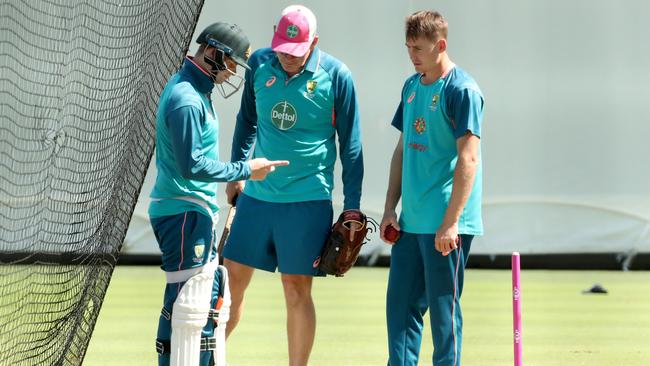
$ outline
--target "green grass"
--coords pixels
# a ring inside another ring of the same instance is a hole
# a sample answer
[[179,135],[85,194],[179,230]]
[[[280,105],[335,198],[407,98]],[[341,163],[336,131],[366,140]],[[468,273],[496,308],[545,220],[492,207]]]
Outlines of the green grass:
[[[560,271],[522,271],[522,282],[524,365],[529,366],[572,365],[607,366],[619,365],[634,366],[650,365],[650,272]],[[354,365],[386,365],[386,351],[384,300],[388,270],[384,268],[370,268],[356,267],[344,278],[315,279],[314,292],[318,323],[316,339],[310,362],[311,366]],[[116,268],[85,359],[84,365],[152,365],[156,363],[154,342],[164,283],[163,273],[156,267],[120,267]],[[463,365],[497,366],[512,365],[512,338],[511,279],[509,271],[485,270],[467,270],[462,302],[464,318]],[[247,294],[247,304],[244,317],[229,343],[228,354],[229,364],[233,366],[287,365],[284,302],[278,275],[257,271]],[[432,349],[429,329],[425,327],[420,364],[429,366]],[[580,291],[600,282],[610,291],[607,295],[585,295]]]

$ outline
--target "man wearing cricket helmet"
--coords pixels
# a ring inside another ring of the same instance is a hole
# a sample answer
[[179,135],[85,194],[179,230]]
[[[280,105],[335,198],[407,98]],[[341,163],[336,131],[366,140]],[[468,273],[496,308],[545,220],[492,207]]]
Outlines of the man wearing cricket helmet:
[[315,311],[311,293],[313,276],[322,275],[319,266],[320,255],[332,224],[332,194],[334,179],[334,166],[337,156],[335,138],[339,141],[345,199],[344,209],[359,209],[363,171],[363,163],[357,100],[350,71],[343,63],[316,47],[318,40],[315,15],[305,6],[292,5],[284,9],[275,29],[270,48],[257,49],[250,60],[232,147],[231,162],[245,161],[255,141],[253,156],[280,157],[291,160],[291,164],[262,182],[248,182],[244,188],[243,182],[229,183],[227,189],[230,203],[237,196],[237,212],[232,225],[230,236],[224,247],[224,263],[229,270],[232,298],[231,324],[235,326],[243,310],[243,297],[255,269],[280,272],[287,310],[287,326],[290,366],[307,365],[314,339],[316,324]]
[[[381,238],[391,244],[396,237],[393,230],[401,230],[401,234],[392,248],[386,307],[389,353],[388,366],[418,365],[424,314],[429,310],[434,349],[432,360],[435,366],[460,366],[462,319],[460,307],[464,270],[473,237],[482,234],[480,137],[484,103],[482,94],[472,77],[453,63],[447,53],[447,23],[440,13],[429,11],[419,11],[406,18],[406,45],[410,59],[417,72],[404,83],[399,104],[391,124],[401,132],[392,159],[384,213],[381,225]],[[401,216],[398,222],[395,209],[401,197],[402,204]]]
[[[225,326],[229,316],[229,299],[227,273],[224,267],[218,266],[214,235],[214,228],[217,218],[217,182],[236,181],[244,179],[262,180],[279,165],[287,165],[287,161],[270,161],[264,158],[230,163],[218,161],[218,120],[210,99],[215,84],[226,98],[238,89],[238,84],[228,81],[232,77],[237,77],[237,65],[246,68],[250,48],[248,39],[238,26],[225,23],[214,23],[206,28],[196,40],[201,45],[194,57],[186,57],[181,68],[168,82],[160,97],[156,122],[156,156],[157,178],[151,194],[151,203],[148,211],[152,227],[162,253],[162,268],[165,272],[167,281],[156,341],[159,365],[185,366],[210,365],[225,366]],[[235,89],[227,93],[222,84],[230,85]]]

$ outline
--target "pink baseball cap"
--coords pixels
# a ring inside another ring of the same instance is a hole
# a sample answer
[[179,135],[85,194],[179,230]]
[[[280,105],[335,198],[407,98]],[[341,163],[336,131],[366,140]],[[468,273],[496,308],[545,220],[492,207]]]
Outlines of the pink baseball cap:
[[291,5],[284,9],[275,31],[271,46],[274,51],[286,53],[298,57],[304,56],[307,52],[316,34],[316,19],[313,13],[307,8],[301,5]]

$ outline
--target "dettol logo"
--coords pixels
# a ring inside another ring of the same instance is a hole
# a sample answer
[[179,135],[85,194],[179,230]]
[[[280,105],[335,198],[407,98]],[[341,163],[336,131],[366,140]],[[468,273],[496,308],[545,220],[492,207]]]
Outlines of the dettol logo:
[[297,120],[297,113],[295,108],[290,104],[286,101],[278,103],[274,105],[271,111],[271,119],[274,125],[278,128],[282,130],[287,130],[293,127]]

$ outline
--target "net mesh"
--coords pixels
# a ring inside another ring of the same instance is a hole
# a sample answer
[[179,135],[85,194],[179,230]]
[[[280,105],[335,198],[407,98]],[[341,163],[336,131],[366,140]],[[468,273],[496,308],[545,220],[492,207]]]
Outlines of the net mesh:
[[81,365],[93,329],[154,148],[154,121],[158,97],[167,79],[180,66],[192,35],[204,0],[103,0],[0,1],[0,365]]

